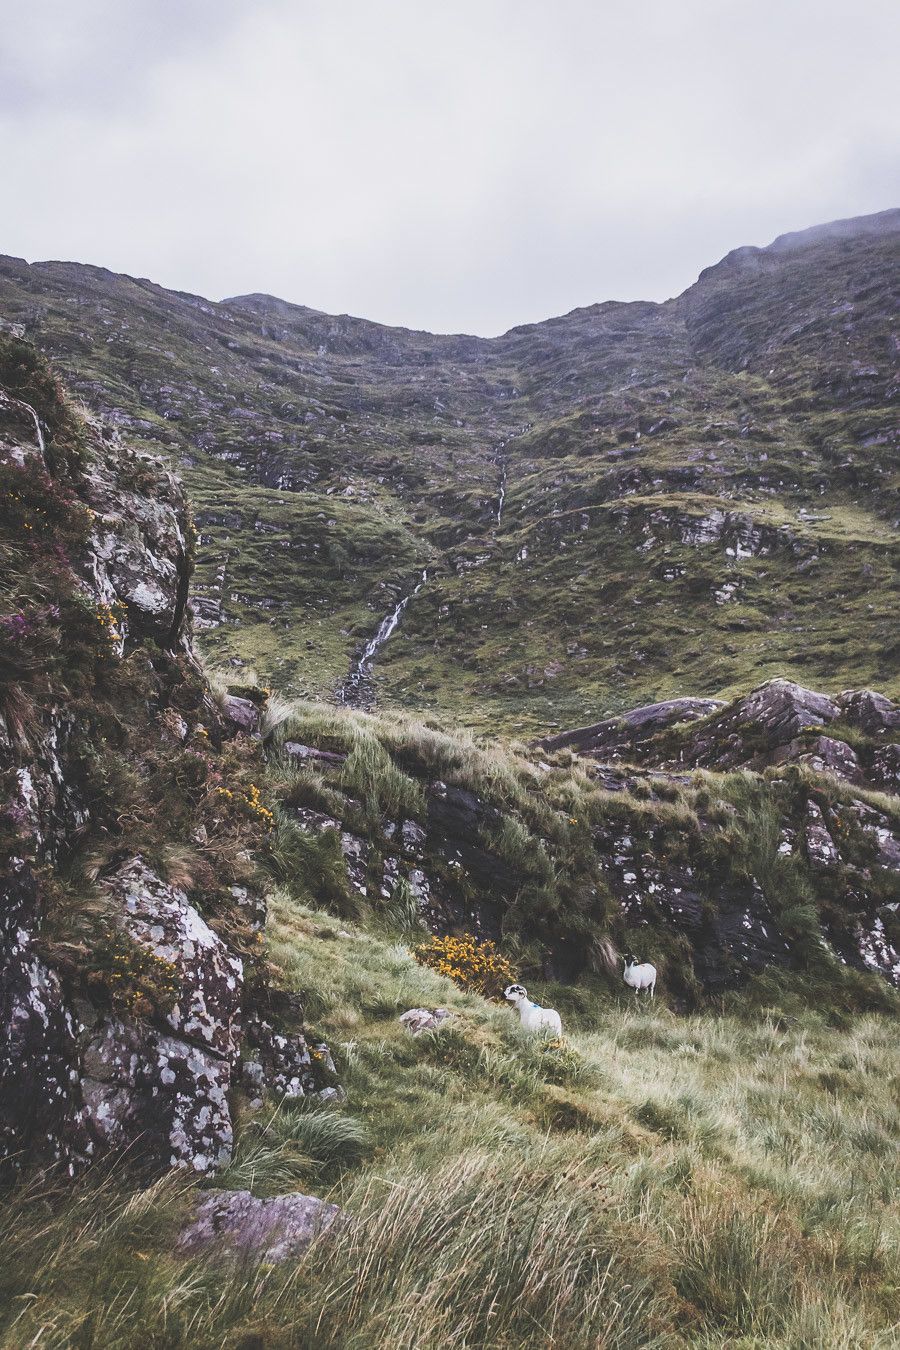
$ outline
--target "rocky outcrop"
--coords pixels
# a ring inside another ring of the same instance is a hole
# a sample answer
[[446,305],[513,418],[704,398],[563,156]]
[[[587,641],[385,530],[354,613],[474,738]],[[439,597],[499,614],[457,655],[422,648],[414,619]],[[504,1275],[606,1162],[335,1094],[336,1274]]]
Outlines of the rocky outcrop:
[[[537,743],[532,764],[538,838],[526,826],[527,808],[511,821],[505,788],[494,794],[440,779],[422,779],[426,809],[422,820],[384,821],[380,828],[364,834],[354,802],[341,811],[340,755],[333,764],[308,754],[304,760],[328,775],[332,815],[298,807],[296,824],[310,831],[333,830],[342,840],[350,886],[374,908],[404,895],[422,923],[436,933],[466,932],[495,940],[510,936],[531,944],[536,970],[545,977],[571,979],[587,969],[610,973],[604,934],[656,961],[668,949],[667,987],[686,999],[740,985],[749,976],[771,968],[798,968],[828,949],[847,965],[898,981],[896,952],[900,947],[900,808],[870,800],[864,792],[896,747],[896,704],[868,690],[829,697],[785,680],[774,680],[729,704],[713,699],[680,699],[654,704]],[[585,774],[600,796],[590,807],[590,826],[580,818],[579,791],[566,795],[567,774]],[[808,935],[797,932],[797,913],[814,906],[821,932],[810,949]],[[429,1010],[409,1010],[410,1025],[431,1026]],[[548,805],[572,800],[573,815]],[[575,855],[579,879],[565,881]],[[572,766],[572,751],[588,757]]]
[[627,751],[650,739],[659,731],[676,723],[692,722],[705,717],[724,706],[721,700],[691,698],[685,697],[647,705],[589,726],[543,738],[538,743],[543,749],[550,750],[569,748],[579,753],[614,759],[627,758]]
[[[724,770],[746,767],[757,770],[783,763],[803,764],[816,771],[830,773],[851,783],[894,792],[900,759],[900,706],[874,690],[846,691],[833,698],[784,679],[773,679],[727,705],[718,700],[682,698],[638,708],[590,726],[545,738],[537,743],[547,751],[568,748],[605,763],[625,762],[648,767],[670,768],[699,767]],[[853,744],[842,738],[840,728],[845,726]]]
[[132,859],[112,875],[106,884],[113,898],[115,919],[136,946],[148,952],[172,987],[163,1017],[175,1033],[205,1047],[218,1056],[233,1062],[240,1042],[240,1010],[243,975],[242,961],[229,953],[226,946],[188,902],[184,893],[162,882],[139,858]]
[[[128,450],[114,435],[80,417],[30,347],[0,344],[0,471],[7,505],[0,524],[21,561],[11,588],[0,578],[0,614],[7,637],[0,651],[0,1153],[14,1168],[40,1161],[73,1170],[106,1149],[121,1149],[153,1172],[177,1166],[208,1175],[229,1162],[233,1143],[232,1102],[246,1057],[251,1094],[338,1091],[327,1047],[308,1050],[301,1032],[282,1028],[271,990],[264,1015],[256,1005],[267,987],[257,968],[251,997],[245,981],[246,962],[255,959],[265,909],[252,879],[250,848],[270,817],[252,780],[259,708],[251,700],[230,696],[221,714],[193,656],[188,598],[192,529],[181,487],[163,463]],[[166,858],[190,858],[199,883],[177,884],[166,876]],[[56,869],[74,864],[86,893],[70,896]]]

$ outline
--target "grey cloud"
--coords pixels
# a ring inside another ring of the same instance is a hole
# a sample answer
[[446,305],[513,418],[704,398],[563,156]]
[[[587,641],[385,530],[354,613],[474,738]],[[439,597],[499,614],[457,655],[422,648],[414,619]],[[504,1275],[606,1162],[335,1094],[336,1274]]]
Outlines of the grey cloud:
[[630,0],[455,0],[453,6],[396,0],[36,0],[27,5],[0,0],[6,80],[0,104],[5,200],[0,251],[94,262],[216,297],[263,289],[318,308],[433,329],[490,333],[603,299],[665,298],[729,249],[829,218],[883,209],[900,198],[900,130],[894,69],[895,0]]

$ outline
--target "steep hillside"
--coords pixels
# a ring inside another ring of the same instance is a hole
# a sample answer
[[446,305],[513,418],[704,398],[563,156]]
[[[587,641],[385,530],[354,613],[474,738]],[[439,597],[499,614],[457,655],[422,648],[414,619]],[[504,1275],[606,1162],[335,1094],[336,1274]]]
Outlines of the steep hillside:
[[170,454],[183,472],[199,521],[197,603],[205,650],[218,661],[243,660],[285,691],[334,698],[367,641],[427,568],[428,576],[361,693],[383,704],[444,714],[463,724],[539,732],[675,695],[731,695],[776,675],[835,691],[853,685],[889,686],[896,677],[896,434],[890,406],[897,385],[893,339],[900,212],[890,212],[784,237],[766,249],[737,249],[672,302],[597,305],[493,339],[434,336],[323,314],[262,295],[215,303],[77,264],[0,261],[0,313],[51,353],[80,393],[137,443]]
[[[458,1346],[616,1348],[889,1347],[895,1337],[898,1247],[896,1018],[900,977],[900,705],[866,688],[828,696],[779,677],[732,701],[695,697],[642,706],[528,744],[443,730],[413,716],[283,698],[239,668],[210,682],[193,649],[195,531],[181,484],[168,465],[75,403],[30,343],[0,333],[0,1018],[1,1348],[242,1347],[414,1350]],[[234,643],[293,633],[296,667],[345,674],[353,641],[338,628],[339,603],[365,611],[356,587],[381,567],[411,590],[423,565],[429,575],[402,615],[401,631],[343,686],[348,699],[401,688],[437,587],[449,611],[502,602],[503,551],[546,531],[560,560],[576,556],[561,510],[526,524],[542,495],[600,485],[567,449],[556,481],[548,448],[513,460],[538,423],[488,454],[469,441],[463,487],[437,489],[436,458],[422,456],[419,486],[355,474],[353,495],[265,488],[245,471],[210,538],[229,538],[255,583],[281,587],[297,629],[274,629],[247,604],[242,622],[204,630],[226,656]],[[686,485],[678,497],[652,485],[627,498],[568,508],[579,519],[605,509],[626,569],[640,521],[694,529],[683,554],[747,560],[757,527]],[[461,542],[455,515],[480,470],[505,473],[503,510]],[[562,1014],[562,1036],[529,1037],[498,996],[510,977]],[[440,707],[471,697],[475,628],[459,627],[460,672],[449,644]],[[191,459],[195,495],[226,472],[159,422],[144,438]],[[654,961],[660,981],[653,1003],[624,989],[620,950]],[[531,721],[510,693],[487,694],[468,717]],[[531,599],[536,641],[549,641],[561,611]],[[261,528],[270,501],[291,514],[287,538]],[[492,540],[497,550],[468,572],[448,564]],[[367,352],[368,327],[347,321],[342,342]],[[886,528],[875,493],[852,519]],[[596,711],[590,684],[570,704]],[[196,603],[208,623],[216,611],[208,591]],[[561,398],[557,371],[540,397]]]

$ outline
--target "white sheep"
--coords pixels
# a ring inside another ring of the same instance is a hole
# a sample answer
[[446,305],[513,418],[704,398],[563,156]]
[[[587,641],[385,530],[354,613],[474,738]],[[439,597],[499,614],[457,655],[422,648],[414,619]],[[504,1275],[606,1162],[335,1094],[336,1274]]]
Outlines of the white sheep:
[[624,983],[635,990],[636,997],[644,989],[649,989],[651,1000],[654,995],[657,972],[656,967],[649,963],[638,963],[634,956],[625,957]]
[[504,992],[504,998],[518,1008],[521,1024],[527,1030],[533,1032],[551,1031],[558,1036],[563,1035],[560,1015],[556,1010],[544,1008],[528,999],[526,988],[518,984],[514,984],[507,987]]

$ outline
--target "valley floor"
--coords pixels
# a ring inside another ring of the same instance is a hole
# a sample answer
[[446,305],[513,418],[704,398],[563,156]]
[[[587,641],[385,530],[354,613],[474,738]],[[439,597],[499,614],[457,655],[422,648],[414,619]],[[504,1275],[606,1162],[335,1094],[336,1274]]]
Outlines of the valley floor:
[[[733,1347],[882,1348],[898,1345],[900,1214],[897,1204],[900,1064],[895,1028],[885,1016],[823,1018],[789,1002],[751,1021],[732,1010],[681,1018],[665,1007],[572,991],[563,1043],[526,1039],[510,1011],[465,993],[414,961],[395,936],[358,930],[277,894],[271,906],[270,950],[288,985],[303,991],[308,1022],[331,1043],[349,1100],[338,1110],[288,1105],[243,1113],[235,1162],[215,1184],[268,1195],[294,1189],[329,1196],[345,1208],[352,1222],[315,1244],[298,1263],[272,1266],[173,1256],[173,1239],[195,1189],[176,1175],[128,1198],[115,1177],[89,1177],[75,1186],[29,1185],[4,1210],[0,1346],[60,1347],[323,1348],[436,1350],[440,1347]],[[397,1023],[400,1012],[417,1005],[449,1007],[457,1015],[440,1030],[413,1038]]]

